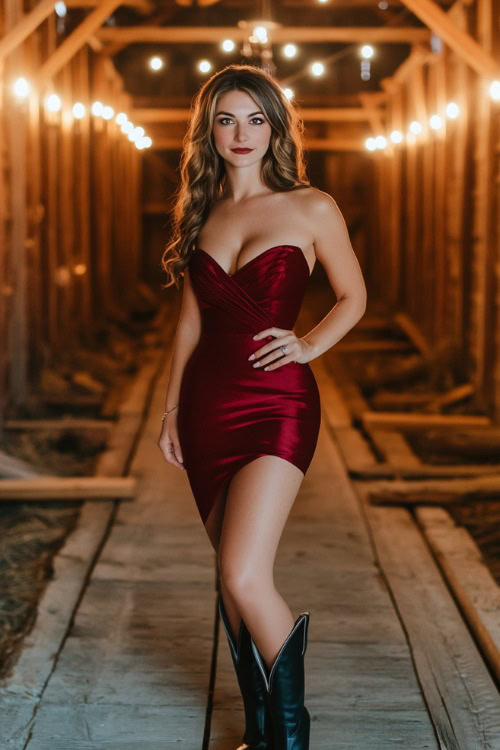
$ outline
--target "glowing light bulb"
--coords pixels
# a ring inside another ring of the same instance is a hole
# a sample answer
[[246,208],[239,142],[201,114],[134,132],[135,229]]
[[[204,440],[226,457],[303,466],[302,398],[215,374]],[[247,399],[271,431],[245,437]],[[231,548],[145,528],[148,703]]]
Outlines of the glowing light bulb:
[[364,45],[361,49],[361,56],[365,59],[370,59],[373,57],[374,53],[374,48],[370,45]]
[[422,125],[418,121],[414,120],[409,124],[409,129],[412,134],[417,135],[421,133],[422,129]]
[[379,149],[385,149],[387,145],[387,139],[382,135],[380,135],[375,138],[376,147]]
[[370,137],[365,140],[365,146],[367,150],[371,151],[375,151],[377,148],[376,140],[374,137]]
[[284,89],[284,93],[287,99],[289,100],[294,97],[294,92],[292,88],[287,87]]
[[403,134],[398,130],[393,130],[390,135],[391,141],[396,144],[401,143],[403,139]]
[[258,42],[263,43],[267,42],[267,29],[263,26],[256,26],[253,30],[253,35]]
[[500,80],[494,80],[490,85],[489,90],[491,98],[495,101],[500,101]]
[[441,128],[443,123],[442,122],[442,118],[437,114],[433,114],[429,119],[429,123],[430,127],[434,130],[437,130]]
[[63,2],[56,2],[54,5],[54,10],[57,15],[62,18],[66,16],[67,11],[66,4]]
[[291,58],[295,57],[297,53],[297,49],[295,45],[293,44],[286,44],[284,48],[283,49],[283,53],[287,58]]
[[157,71],[162,69],[164,66],[164,61],[158,56],[154,56],[149,59],[149,66],[153,71]]
[[233,40],[229,39],[225,39],[222,43],[221,45],[222,49],[226,52],[230,52],[234,50],[235,46],[235,44]]
[[203,73],[206,73],[210,71],[212,66],[210,62],[208,60],[204,59],[199,62],[198,67],[199,71]]
[[74,118],[77,119],[82,119],[85,115],[86,109],[82,102],[77,102],[73,105],[72,109],[72,113]]
[[456,103],[454,102],[449,102],[446,107],[446,113],[448,118],[452,119],[456,119],[460,113],[460,109]]
[[128,135],[129,134],[133,131],[134,127],[132,122],[130,121],[126,121],[126,122],[122,124],[121,129],[123,133]]
[[27,79],[23,77],[17,78],[12,87],[14,94],[19,98],[25,98],[29,94],[31,87]]
[[148,148],[152,145],[152,139],[148,136],[144,136],[143,141],[145,147]]
[[124,112],[120,112],[116,117],[115,120],[117,124],[121,126],[122,125],[126,122],[127,122],[127,116]]
[[61,99],[57,94],[53,93],[47,98],[46,102],[46,106],[48,110],[52,112],[56,112],[60,110],[62,105]]
[[324,74],[324,65],[320,62],[314,62],[311,66],[311,71],[314,76],[318,77]]
[[91,111],[94,116],[102,116],[104,105],[99,101],[95,101],[92,106]]
[[103,119],[108,120],[109,120],[113,117],[114,111],[112,107],[108,105],[107,105],[103,107],[102,115]]

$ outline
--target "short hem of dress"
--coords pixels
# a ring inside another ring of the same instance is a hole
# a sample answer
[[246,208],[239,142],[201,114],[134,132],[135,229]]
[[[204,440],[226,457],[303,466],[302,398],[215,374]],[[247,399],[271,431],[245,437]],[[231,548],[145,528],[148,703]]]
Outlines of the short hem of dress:
[[218,484],[214,493],[213,494],[208,512],[204,515],[200,514],[203,525],[205,526],[209,516],[213,508],[214,503],[221,489],[226,483],[230,483],[236,474],[249,463],[258,458],[266,455],[277,457],[283,459],[300,470],[305,477],[306,470],[299,466],[290,459],[278,454],[267,451],[256,453],[242,463],[227,476]]

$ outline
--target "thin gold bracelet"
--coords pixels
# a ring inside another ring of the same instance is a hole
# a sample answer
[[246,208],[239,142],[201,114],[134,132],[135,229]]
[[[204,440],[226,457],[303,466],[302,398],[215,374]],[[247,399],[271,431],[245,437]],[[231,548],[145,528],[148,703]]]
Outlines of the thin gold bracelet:
[[162,423],[163,422],[165,418],[170,412],[179,407],[179,404],[177,404],[169,410],[165,412],[164,413],[161,418]]

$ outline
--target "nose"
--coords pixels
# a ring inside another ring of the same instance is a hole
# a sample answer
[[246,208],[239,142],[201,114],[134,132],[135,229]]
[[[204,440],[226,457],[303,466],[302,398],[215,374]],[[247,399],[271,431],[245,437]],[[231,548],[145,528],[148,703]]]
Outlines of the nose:
[[244,125],[237,125],[236,127],[235,140],[238,142],[244,142],[248,139]]

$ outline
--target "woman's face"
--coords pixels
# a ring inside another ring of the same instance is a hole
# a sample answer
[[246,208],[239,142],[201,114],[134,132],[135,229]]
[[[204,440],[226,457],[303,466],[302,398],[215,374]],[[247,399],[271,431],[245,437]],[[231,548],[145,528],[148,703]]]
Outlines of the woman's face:
[[[213,128],[215,146],[221,157],[235,167],[246,167],[259,161],[265,154],[269,145],[271,133],[271,126],[257,103],[245,92],[238,90],[232,90],[220,97],[216,106]],[[234,149],[251,149],[245,152],[239,152]]]

